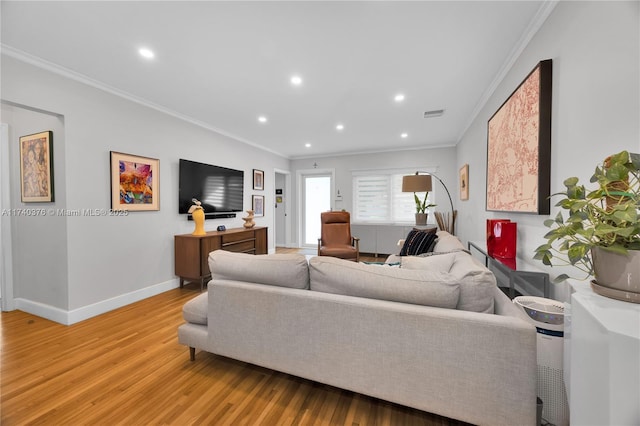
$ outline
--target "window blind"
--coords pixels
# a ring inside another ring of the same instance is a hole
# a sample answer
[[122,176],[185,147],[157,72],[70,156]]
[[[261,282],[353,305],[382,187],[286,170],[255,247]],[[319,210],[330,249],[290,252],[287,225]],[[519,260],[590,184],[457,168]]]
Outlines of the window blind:
[[[370,170],[353,172],[353,221],[360,222],[392,223],[415,222],[416,208],[413,193],[402,193],[402,179],[404,175],[413,174],[416,170]],[[427,204],[434,203],[434,193],[430,191]],[[425,193],[417,194],[422,201]]]

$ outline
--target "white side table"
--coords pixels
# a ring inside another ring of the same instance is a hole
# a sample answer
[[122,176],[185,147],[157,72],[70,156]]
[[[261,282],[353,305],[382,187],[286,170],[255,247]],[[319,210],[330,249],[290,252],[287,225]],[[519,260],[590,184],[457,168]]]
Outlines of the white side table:
[[571,282],[570,285],[575,292],[571,296],[571,304],[568,324],[565,316],[565,372],[568,372],[570,417],[572,425],[640,425],[640,305],[607,298],[594,293],[587,282]]

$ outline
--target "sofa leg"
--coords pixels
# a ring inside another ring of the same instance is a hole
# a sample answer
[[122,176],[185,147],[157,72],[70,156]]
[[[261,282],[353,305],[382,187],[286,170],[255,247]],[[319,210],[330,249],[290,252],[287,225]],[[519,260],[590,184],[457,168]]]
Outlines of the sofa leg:
[[190,355],[190,361],[195,361],[195,348],[193,347],[189,347]]

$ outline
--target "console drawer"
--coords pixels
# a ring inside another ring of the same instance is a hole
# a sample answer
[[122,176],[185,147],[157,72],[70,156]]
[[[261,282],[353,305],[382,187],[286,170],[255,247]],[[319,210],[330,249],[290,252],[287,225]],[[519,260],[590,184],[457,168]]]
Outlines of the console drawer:
[[224,244],[247,240],[252,240],[253,242],[254,236],[254,231],[247,231],[245,232],[238,232],[227,234],[222,234],[222,244]]
[[255,239],[251,238],[253,239],[238,242],[223,244],[222,249],[227,251],[236,252],[253,253],[255,250]]

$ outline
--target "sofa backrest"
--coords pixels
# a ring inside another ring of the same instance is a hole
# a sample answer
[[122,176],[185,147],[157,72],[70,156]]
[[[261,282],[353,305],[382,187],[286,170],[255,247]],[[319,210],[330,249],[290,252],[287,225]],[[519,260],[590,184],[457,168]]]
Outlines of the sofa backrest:
[[494,290],[496,283],[494,274],[467,252],[455,249],[457,238],[448,234],[443,236],[444,248],[454,252],[434,253],[427,257],[404,256],[401,268],[360,264],[326,256],[312,257],[309,263],[303,254],[292,254],[254,255],[217,250],[209,254],[209,264],[213,279],[231,280],[341,294],[354,296],[486,313],[494,313]]
[[218,279],[239,281],[293,288],[304,289],[309,289],[309,275],[306,257],[301,254],[287,254],[255,255],[217,250],[209,254],[209,266],[212,273],[212,280]]
[[455,308],[458,302],[460,290],[455,278],[448,274],[434,271],[416,270],[406,270],[387,266],[367,265],[330,257],[321,256],[311,258],[309,263],[310,275],[310,289],[314,291],[383,300],[445,308]]

